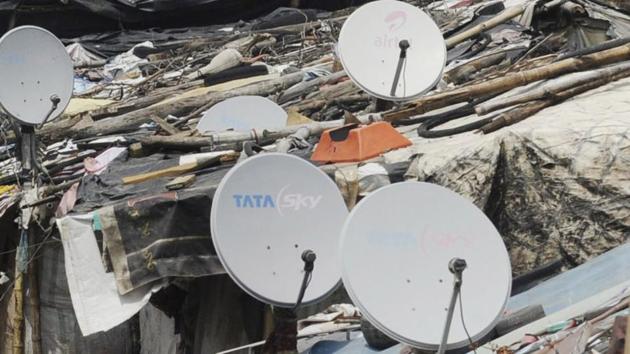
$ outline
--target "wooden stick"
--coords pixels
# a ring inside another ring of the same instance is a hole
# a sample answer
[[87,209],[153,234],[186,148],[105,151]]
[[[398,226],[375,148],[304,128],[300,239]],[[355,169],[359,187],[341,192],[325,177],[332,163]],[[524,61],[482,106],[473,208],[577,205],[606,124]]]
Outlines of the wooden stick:
[[197,161],[176,166],[160,170],[132,176],[124,177],[122,179],[124,184],[135,184],[162,177],[171,177],[189,173],[216,163],[220,163],[220,157],[214,157],[209,159]]
[[330,105],[337,104],[349,103],[365,101],[369,101],[370,97],[365,94],[358,94],[354,95],[350,95],[337,98],[331,100],[321,99],[317,99],[303,102],[293,107],[299,111],[314,110],[318,110]]
[[469,79],[473,74],[479,72],[482,68],[487,68],[500,63],[507,58],[508,51],[502,51],[504,52],[495,53],[475,59],[464,64],[458,66],[445,73],[444,78],[447,82],[451,82],[456,84],[460,84],[469,80]]
[[157,115],[153,115],[152,114],[151,119],[153,121],[161,127],[164,131],[170,135],[174,135],[179,133],[178,129],[170,125],[168,122]]
[[485,31],[493,28],[513,18],[522,14],[525,10],[525,6],[515,6],[506,9],[502,12],[493,18],[477,25],[467,30],[446,39],[446,46],[448,50],[463,42],[471,38],[476,36]]

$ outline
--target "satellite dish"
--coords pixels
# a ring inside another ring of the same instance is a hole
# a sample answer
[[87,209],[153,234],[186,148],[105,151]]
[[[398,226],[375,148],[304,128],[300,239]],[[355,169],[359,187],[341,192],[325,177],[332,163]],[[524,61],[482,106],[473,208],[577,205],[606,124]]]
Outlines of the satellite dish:
[[0,38],[0,76],[2,80],[0,87],[0,104],[4,111],[24,125],[38,125],[61,115],[67,106],[72,96],[74,75],[72,62],[60,40],[47,30],[33,26],[22,26],[13,29]]
[[235,282],[245,291],[263,302],[282,307],[293,307],[299,294],[301,284],[305,274],[302,254],[311,249],[316,255],[315,268],[303,298],[303,303],[314,303],[333,292],[340,282],[340,273],[337,260],[339,234],[348,212],[343,199],[335,183],[322,171],[308,162],[292,155],[270,153],[258,155],[238,164],[228,172],[219,185],[213,199],[211,213],[211,229],[214,246],[225,269]]
[[354,83],[370,94],[384,100],[397,101],[409,100],[419,97],[437,84],[441,78],[446,61],[446,46],[440,30],[430,17],[419,9],[407,3],[391,0],[381,0],[366,4],[355,11],[346,21],[340,33],[337,50],[343,66]]
[[[372,324],[390,337],[414,347],[426,350],[436,350],[441,342],[454,286],[454,276],[449,269],[454,258],[465,259],[461,292],[465,324],[473,341],[478,340],[490,331],[503,311],[511,290],[511,270],[509,257],[501,237],[489,219],[468,200],[445,188],[427,183],[405,182],[384,187],[369,195],[354,207],[343,227],[340,248],[343,283],[353,301]],[[454,306],[454,314],[445,348],[453,349],[469,345],[467,335],[461,323],[459,306]]]
[[254,129],[274,129],[286,127],[288,115],[282,108],[272,101],[266,98],[258,96],[240,96],[227,99],[215,105],[206,112],[198,123],[197,130],[201,133],[213,131],[218,132],[232,129],[238,131],[248,131]]

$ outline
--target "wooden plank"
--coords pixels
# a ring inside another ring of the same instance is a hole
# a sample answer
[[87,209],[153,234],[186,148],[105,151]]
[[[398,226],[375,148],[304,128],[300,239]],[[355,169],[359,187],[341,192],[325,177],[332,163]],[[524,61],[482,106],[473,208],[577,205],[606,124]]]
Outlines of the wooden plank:
[[194,162],[187,163],[168,168],[132,176],[123,177],[123,184],[135,184],[162,177],[173,177],[188,173],[190,173],[214,164],[220,163],[221,159],[221,156],[217,156],[211,158],[198,160]]
[[194,171],[199,165],[195,162],[176,166],[160,170],[150,172],[142,174],[125,177],[123,177],[123,184],[135,184],[162,177],[167,177],[176,176]]

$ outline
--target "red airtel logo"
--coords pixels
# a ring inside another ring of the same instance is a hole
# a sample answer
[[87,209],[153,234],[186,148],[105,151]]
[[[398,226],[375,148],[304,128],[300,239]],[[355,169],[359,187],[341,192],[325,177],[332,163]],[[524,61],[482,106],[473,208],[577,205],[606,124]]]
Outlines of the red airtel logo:
[[388,25],[388,28],[390,32],[396,31],[397,30],[401,28],[406,24],[407,20],[407,14],[403,11],[394,11],[389,14],[385,17],[385,21]]

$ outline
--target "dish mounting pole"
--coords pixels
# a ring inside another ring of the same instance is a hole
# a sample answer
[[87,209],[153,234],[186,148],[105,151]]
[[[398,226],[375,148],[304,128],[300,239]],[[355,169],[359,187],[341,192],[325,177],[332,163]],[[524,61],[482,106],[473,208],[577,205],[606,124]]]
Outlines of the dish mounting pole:
[[[23,250],[29,250],[29,243],[36,242],[36,233],[29,226],[33,217],[33,207],[29,206],[39,195],[30,192],[38,187],[38,174],[46,171],[38,159],[38,145],[34,126],[20,123],[21,139],[20,137],[21,167],[20,176],[23,180],[23,191],[26,195],[21,202],[21,210],[19,227],[21,231],[20,243],[18,249]],[[13,354],[23,354],[25,349],[24,336],[24,300],[25,294],[24,277],[30,270],[30,297],[39,296],[36,274],[35,258],[28,251],[22,252],[17,251],[16,256],[16,273],[14,287],[14,297],[16,312],[13,322],[14,333],[13,338]],[[32,325],[33,353],[41,353],[39,321],[31,319]],[[58,106],[60,99],[57,95],[50,96],[51,108],[42,122],[40,127],[47,121]],[[31,298],[32,316],[39,319],[39,299]]]

